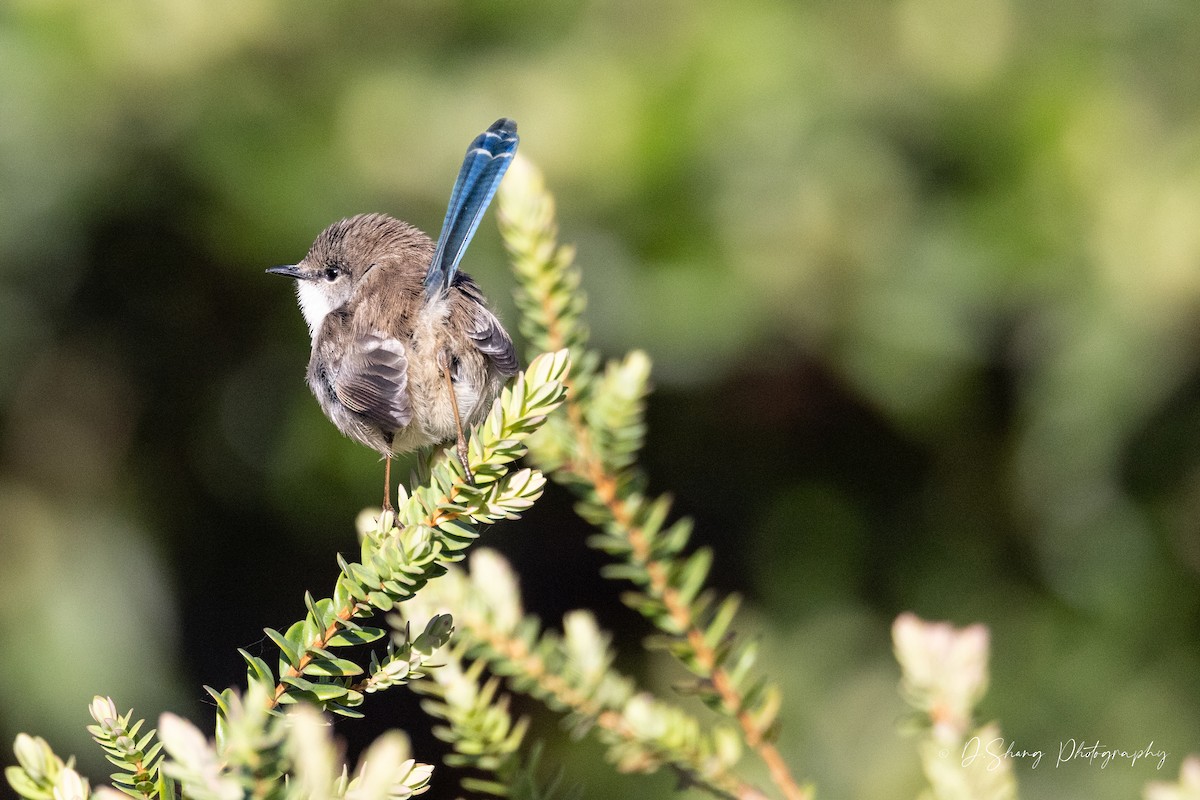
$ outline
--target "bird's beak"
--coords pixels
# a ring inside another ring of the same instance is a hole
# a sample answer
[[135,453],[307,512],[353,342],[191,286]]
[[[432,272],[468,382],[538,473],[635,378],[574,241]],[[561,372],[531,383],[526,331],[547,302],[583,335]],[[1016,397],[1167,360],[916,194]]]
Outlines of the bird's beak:
[[300,270],[299,265],[282,265],[269,268],[265,271],[269,273],[277,274],[296,279],[302,279],[308,277]]

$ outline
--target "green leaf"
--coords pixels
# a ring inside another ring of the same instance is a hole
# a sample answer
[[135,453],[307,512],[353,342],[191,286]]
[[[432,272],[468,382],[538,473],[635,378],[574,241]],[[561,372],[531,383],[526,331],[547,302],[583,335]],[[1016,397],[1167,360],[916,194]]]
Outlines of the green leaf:
[[12,788],[21,796],[30,800],[50,800],[53,796],[52,790],[43,790],[28,775],[20,766],[10,766],[5,769],[5,777]]
[[756,726],[763,737],[769,740],[774,739],[778,734],[779,725],[777,717],[782,705],[782,697],[778,687],[772,684],[767,684],[762,694],[751,713]]
[[741,686],[755,663],[757,659],[758,647],[756,643],[751,641],[742,643],[730,656],[733,663],[726,668],[735,686]]
[[555,352],[542,354],[534,358],[529,365],[526,374],[531,382],[539,384],[551,381],[562,382],[570,367],[570,354],[565,348]]
[[412,644],[413,649],[427,656],[432,654],[434,650],[443,646],[449,641],[454,629],[454,621],[451,614],[438,614],[429,620],[424,631],[416,637]]
[[768,684],[765,678],[759,677],[753,682],[749,688],[744,691],[741,697],[741,704],[737,712],[746,711],[753,711],[759,704],[768,688]]
[[701,590],[709,572],[712,562],[712,551],[708,548],[701,548],[692,554],[684,563],[675,577],[675,583],[684,602],[690,604],[697,594]]
[[144,762],[148,764],[153,763],[163,746],[161,742],[156,742],[144,753],[143,758]]
[[329,599],[324,599],[320,601],[315,601],[311,593],[306,591],[304,596],[305,604],[310,614],[317,625],[321,628],[327,628],[333,618],[332,607],[332,603]]
[[[151,729],[135,744],[135,750],[144,752],[154,739],[157,732],[155,729]],[[128,735],[134,736],[141,725],[141,720],[139,723],[131,728]],[[144,755],[143,758],[149,758],[149,755]]]
[[[616,536],[611,533],[598,533],[588,537],[587,542],[588,546],[616,557],[625,557],[631,553],[631,547],[627,539]],[[598,524],[589,518],[592,514],[580,504],[575,508],[581,517],[593,524]],[[601,511],[597,514],[607,518],[607,511]],[[637,574],[644,575],[644,569],[641,569]],[[642,583],[648,582],[644,577]]]
[[312,692],[316,685],[315,683],[306,679],[296,676],[284,676],[280,682],[285,685],[296,689],[302,692]]
[[390,611],[394,604],[392,598],[385,593],[380,591],[373,591],[368,594],[368,601],[375,607],[383,611]]
[[294,622],[288,629],[286,635],[288,640],[302,653],[307,649],[308,645],[319,640],[324,633],[324,629],[318,629],[314,621],[307,614],[304,619]]
[[327,683],[314,684],[315,687],[311,694],[323,703],[344,698],[348,695],[349,691],[346,687],[337,684]]
[[343,685],[331,683],[318,683],[295,677],[288,676],[282,679],[282,683],[294,688],[301,693],[317,700],[322,703],[346,697],[349,690]]
[[296,667],[300,660],[300,655],[298,651],[287,638],[281,633],[269,627],[263,629],[267,636],[278,646],[281,651],[281,655],[288,665]]
[[383,628],[359,626],[354,629],[341,630],[326,642],[329,647],[352,646],[371,643],[384,637],[387,633]]
[[347,578],[338,585],[344,586],[346,592],[359,604],[367,604],[367,596],[370,590],[360,584],[352,576]]
[[262,659],[255,656],[240,647],[238,651],[247,663],[249,668],[248,672],[250,678],[255,680],[268,686],[274,686],[275,682],[275,677],[270,668]]
[[[511,789],[503,783],[481,779],[468,777],[461,779],[461,786],[467,792],[473,794],[481,794],[496,797],[508,797]],[[462,766],[472,766],[470,761]]]
[[479,537],[478,531],[472,526],[460,519],[452,519],[441,522],[438,527],[444,536],[462,542],[469,542],[473,541]]
[[408,598],[412,595],[411,583],[407,581],[403,582],[395,580],[388,580],[383,582],[382,586],[385,592],[394,597],[399,598]]
[[361,587],[376,587],[380,582],[380,578],[377,572],[359,563],[351,562],[348,566],[350,575]]
[[740,604],[740,597],[736,595],[730,595],[721,603],[704,632],[705,643],[711,648],[717,647],[725,635],[736,614]]
[[333,702],[328,702],[325,707],[328,711],[348,718],[361,719],[365,717],[364,713]]
[[227,693],[231,690],[218,691],[206,685],[202,688],[212,697],[218,708],[219,713],[221,717],[228,717],[230,713],[229,699]]
[[310,658],[314,658],[333,659],[338,658],[333,653],[326,649],[317,647],[309,647],[308,652]]
[[669,496],[663,495],[648,504],[643,511],[640,528],[649,539],[654,539],[661,529],[670,511],[672,502]]
[[645,585],[649,579],[645,569],[641,565],[626,563],[610,563],[602,566],[600,570],[602,577],[614,580],[626,580],[639,585]]
[[358,675],[363,673],[363,669],[354,662],[344,659],[318,659],[313,660],[302,670],[302,674],[330,677],[346,677]]

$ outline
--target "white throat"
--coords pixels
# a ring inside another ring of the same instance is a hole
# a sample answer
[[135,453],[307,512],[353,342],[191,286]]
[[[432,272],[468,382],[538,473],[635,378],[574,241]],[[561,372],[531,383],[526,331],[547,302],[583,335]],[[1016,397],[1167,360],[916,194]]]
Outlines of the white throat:
[[329,298],[323,290],[314,281],[301,279],[296,282],[296,287],[298,302],[314,343],[320,330],[324,320],[328,313],[334,310]]

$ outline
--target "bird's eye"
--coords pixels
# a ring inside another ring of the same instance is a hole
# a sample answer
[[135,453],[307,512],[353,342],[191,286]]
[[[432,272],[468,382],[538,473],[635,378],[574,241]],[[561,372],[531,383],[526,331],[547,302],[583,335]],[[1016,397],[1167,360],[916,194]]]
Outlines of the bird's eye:
[[337,279],[341,272],[335,267],[329,266],[324,271],[323,276],[326,280],[331,282]]

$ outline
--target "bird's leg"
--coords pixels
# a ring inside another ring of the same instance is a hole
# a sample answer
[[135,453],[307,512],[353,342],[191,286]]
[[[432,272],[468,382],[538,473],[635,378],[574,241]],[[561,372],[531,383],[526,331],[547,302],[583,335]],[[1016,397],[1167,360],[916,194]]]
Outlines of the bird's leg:
[[390,512],[395,513],[390,501],[390,479],[391,455],[385,455],[385,472],[384,489],[383,512],[387,513]]
[[464,471],[466,480],[469,484],[474,485],[474,480],[469,465],[467,446],[457,402],[457,398],[445,351],[441,351],[438,358],[439,366],[445,378],[456,428],[456,452]]
[[381,525],[390,527],[395,521],[395,511],[391,503],[390,498],[391,493],[390,488],[390,477],[392,456],[390,451],[392,446],[394,437],[392,433],[384,432],[384,440],[387,446],[388,450],[385,454],[384,496],[381,517]]

